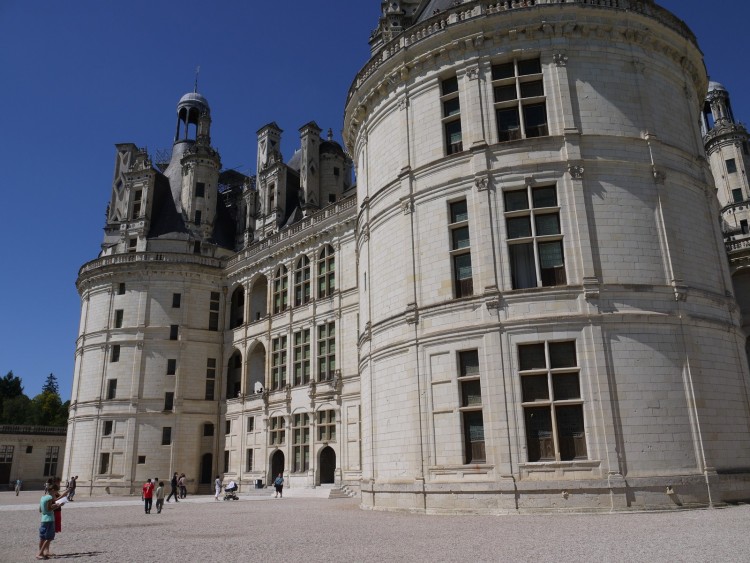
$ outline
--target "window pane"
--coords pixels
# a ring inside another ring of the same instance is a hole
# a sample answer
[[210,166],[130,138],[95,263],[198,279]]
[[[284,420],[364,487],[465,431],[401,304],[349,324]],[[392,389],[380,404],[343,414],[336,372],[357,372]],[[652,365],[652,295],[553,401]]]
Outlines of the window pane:
[[531,236],[531,226],[529,217],[518,217],[507,219],[507,230],[508,228],[507,238],[512,239]]
[[741,202],[743,201],[743,197],[742,190],[741,188],[737,188],[732,190],[733,201],[736,203]]
[[584,428],[583,411],[582,405],[574,405],[572,406],[560,406],[556,407],[557,428],[560,451],[560,457],[562,461],[577,459],[587,459],[587,453]]
[[536,208],[557,207],[556,189],[553,185],[548,187],[534,188],[532,192],[533,207]]
[[479,375],[479,366],[478,353],[475,349],[474,351],[459,352],[460,374],[461,377],[476,375]]
[[525,210],[529,208],[527,190],[521,190],[504,192],[505,211],[507,212],[519,210]]
[[561,342],[549,343],[550,365],[551,368],[559,368],[576,367],[577,365],[575,342],[571,341],[569,342]]
[[543,343],[537,344],[520,345],[518,348],[519,358],[519,369],[522,371],[537,369],[546,369],[546,363]]
[[442,94],[447,95],[458,91],[458,84],[457,77],[453,77],[442,81]]
[[443,117],[448,117],[460,113],[460,104],[458,98],[454,98],[443,103]]
[[550,407],[532,407],[525,409],[525,422],[527,438],[528,462],[547,461],[555,461],[554,443],[552,435],[552,429]]
[[535,271],[533,247],[531,243],[515,244],[509,246],[512,284],[513,289],[520,289],[537,287],[536,271]]
[[462,398],[462,407],[481,405],[482,404],[480,380],[471,380],[461,382]]
[[564,265],[562,249],[562,241],[556,241],[552,242],[539,243],[539,249],[540,265],[542,269],[548,268],[552,268]]
[[468,220],[467,204],[465,200],[463,200],[450,204],[451,223],[463,222]]
[[447,147],[447,154],[452,154],[462,151],[462,142],[461,123],[459,119],[445,124],[445,132]]
[[549,399],[549,393],[547,375],[524,376],[521,378],[522,386],[522,397],[523,402],[545,401]]
[[548,214],[546,215],[537,215],[535,218],[536,234],[539,236],[560,234],[559,214]]
[[468,247],[470,246],[469,231],[469,227],[461,227],[463,228],[453,229],[451,233],[452,235],[452,249],[455,250]]
[[506,63],[492,66],[492,80],[496,80],[500,79],[511,78],[514,76],[514,66],[512,62]]
[[507,141],[519,139],[521,138],[520,131],[520,120],[518,110],[518,108],[497,109],[496,113],[499,141]]
[[495,102],[500,102],[513,100],[517,99],[517,93],[515,84],[504,86],[499,86],[494,88],[494,96]]
[[521,83],[520,85],[521,97],[526,98],[535,97],[544,95],[543,84],[541,80],[536,81]]
[[546,111],[546,104],[542,103],[525,106],[523,107],[524,119],[527,138],[544,136],[548,135]]
[[532,74],[539,74],[542,72],[541,69],[540,59],[532,59],[530,60],[518,61],[518,75],[521,76]]
[[727,172],[730,173],[736,173],[737,171],[736,163],[735,159],[731,158],[733,159],[727,159],[726,162]]
[[471,259],[471,254],[462,254],[454,257],[454,263],[456,279],[462,280],[463,279],[471,278],[472,274]]
[[466,454],[466,463],[484,462],[486,460],[484,438],[484,431],[483,420],[481,411],[469,412],[464,413],[464,427]]
[[553,375],[553,388],[554,400],[580,399],[580,390],[579,377],[578,373],[570,373],[568,374],[557,374]]

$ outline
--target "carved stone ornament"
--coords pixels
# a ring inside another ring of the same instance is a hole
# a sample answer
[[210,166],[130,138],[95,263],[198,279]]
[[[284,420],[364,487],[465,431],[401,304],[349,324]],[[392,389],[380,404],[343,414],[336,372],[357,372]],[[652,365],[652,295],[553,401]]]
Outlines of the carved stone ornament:
[[568,164],[568,172],[573,179],[580,180],[583,178],[584,172],[584,167],[579,164]]
[[665,183],[666,179],[666,173],[658,168],[654,167],[653,171],[653,175],[655,183],[662,185]]
[[484,191],[488,190],[490,185],[489,178],[486,176],[479,176],[475,178],[474,183],[478,191]]
[[478,79],[479,75],[479,66],[477,65],[473,65],[471,66],[466,68],[466,76],[468,80],[474,80]]
[[404,215],[412,214],[414,211],[414,204],[412,198],[408,198],[401,201],[401,208]]
[[405,95],[398,100],[398,110],[403,111],[407,108],[409,104],[408,98]]
[[559,67],[563,67],[567,65],[568,57],[565,52],[559,52],[553,54],[553,61],[555,65]]
[[409,303],[406,308],[405,313],[405,319],[408,324],[416,324],[418,321],[418,312],[416,303]]

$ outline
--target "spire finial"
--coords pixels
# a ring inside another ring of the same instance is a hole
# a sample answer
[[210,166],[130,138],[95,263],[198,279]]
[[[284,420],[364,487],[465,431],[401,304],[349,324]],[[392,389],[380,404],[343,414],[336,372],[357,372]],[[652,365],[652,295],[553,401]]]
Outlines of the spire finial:
[[331,128],[329,128],[327,134],[327,139],[328,141],[332,141],[333,139],[333,133]]
[[200,66],[198,66],[196,67],[195,76],[194,89],[194,93],[197,93],[198,83],[198,79],[200,70]]

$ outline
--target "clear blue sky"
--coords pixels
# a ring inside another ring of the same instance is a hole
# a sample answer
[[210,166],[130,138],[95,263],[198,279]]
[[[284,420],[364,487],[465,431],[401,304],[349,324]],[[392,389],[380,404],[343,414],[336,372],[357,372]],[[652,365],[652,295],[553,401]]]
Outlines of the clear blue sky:
[[[380,0],[201,1],[133,0],[122,4],[103,0],[0,0],[0,193],[3,201],[0,227],[0,377],[10,370],[22,378],[28,396],[37,395],[48,373],[56,374],[64,399],[70,395],[80,303],[74,284],[80,265],[97,257],[112,179],[116,142],[132,142],[153,151],[170,147],[175,125],[175,106],[182,94],[192,90],[195,66],[201,66],[199,89],[212,107],[212,141],[221,153],[223,166],[254,174],[256,130],[274,120],[285,130],[283,152],[288,158],[298,143],[298,128],[312,119],[339,139],[346,93],[354,75],[368,59],[368,35],[377,23]],[[697,34],[711,77],[729,88],[736,116],[750,121],[750,77],[745,36],[750,8],[744,0],[719,0],[716,9],[699,0],[664,0],[660,3],[686,21]]]

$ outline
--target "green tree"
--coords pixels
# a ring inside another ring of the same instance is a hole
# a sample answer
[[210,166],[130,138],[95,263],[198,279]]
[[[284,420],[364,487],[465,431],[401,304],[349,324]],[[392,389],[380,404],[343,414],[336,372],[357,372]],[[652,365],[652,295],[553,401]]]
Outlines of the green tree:
[[0,424],[21,425],[28,424],[32,424],[31,415],[31,401],[26,395],[22,395],[6,399],[2,403],[2,408],[0,414]]
[[11,369],[4,377],[0,378],[0,401],[1,401],[7,398],[11,399],[23,395],[23,386],[20,378],[14,375]]
[[34,397],[31,401],[31,424],[42,426],[53,426],[59,415],[62,406],[60,398],[58,394],[45,391]]
[[56,377],[52,372],[48,376],[42,389],[42,393],[48,393],[46,392],[52,393],[59,396],[59,388]]

